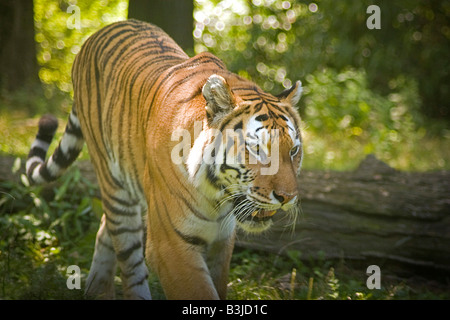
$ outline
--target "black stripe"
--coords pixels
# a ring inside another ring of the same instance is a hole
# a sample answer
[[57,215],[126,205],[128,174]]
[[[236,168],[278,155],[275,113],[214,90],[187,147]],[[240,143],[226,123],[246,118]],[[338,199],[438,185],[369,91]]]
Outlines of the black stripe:
[[[101,100],[101,93],[100,95],[101,90],[100,85],[100,73],[98,68],[98,64],[95,64],[94,70],[95,78],[95,84],[94,82],[95,87],[94,92],[96,92],[97,115],[98,121],[98,127],[97,127],[99,132],[102,132],[103,125],[102,121]],[[106,149],[105,138],[103,135],[99,135],[102,142],[105,149]]]
[[[279,118],[279,115],[268,108],[268,113],[272,119],[276,119],[275,120]],[[281,110],[278,111],[282,112]]]
[[207,166],[206,171],[206,177],[209,181],[211,184],[217,188],[219,187],[218,180],[218,178],[215,173],[215,169],[213,165],[205,165]]
[[[91,82],[92,75],[91,74],[91,68],[87,68],[88,72],[86,75],[88,83],[83,83],[87,88],[88,96],[88,104],[90,107],[92,93],[96,93],[97,113],[98,122],[96,126],[102,132],[101,101],[99,86],[100,80],[99,63],[100,57],[105,55],[104,49],[109,45],[111,39],[115,37],[113,33],[112,37],[111,34],[117,29],[122,29],[128,24],[122,23],[117,23],[103,29],[90,38],[92,40],[89,44],[83,57],[83,61],[87,60],[91,62],[95,62],[94,73],[95,81]],[[102,136],[99,137],[92,132],[94,127],[92,122],[88,121],[93,117],[88,117],[84,122],[88,124],[88,128],[90,128],[92,140],[96,146],[97,151],[104,149],[105,143]],[[104,157],[100,151],[98,156]],[[99,145],[101,140],[102,146]],[[96,140],[100,137],[100,141]],[[120,34],[120,31],[116,32]],[[82,61],[78,62],[82,64]]]
[[193,91],[188,97],[178,101],[180,104],[189,102],[202,93],[202,87],[198,87],[197,90]]
[[258,103],[256,106],[255,104],[254,113],[258,113],[262,108],[264,106],[264,102],[260,102],[262,103]]
[[[103,65],[117,65],[118,61],[123,58],[123,55],[129,46],[139,41],[139,37],[138,37],[137,33],[130,29],[123,29],[119,31],[108,36],[108,42],[105,43],[105,45],[100,52],[106,57],[104,61]],[[121,34],[125,36],[121,38],[113,45],[112,44],[115,39],[121,36]],[[117,55],[111,63],[109,62],[112,58],[115,53],[119,53]],[[129,42],[128,39],[134,39],[134,41]],[[108,51],[105,50],[108,48]]]
[[91,156],[91,161],[92,161],[97,174],[97,177],[99,181],[99,185],[103,185],[104,187],[109,186],[113,189],[123,189],[123,185],[121,181],[116,178],[112,175],[108,166],[101,153],[98,158],[92,158]]
[[130,216],[128,217],[134,216],[138,213],[134,211],[130,211],[122,209],[116,207],[105,198],[104,199],[103,197],[102,202],[106,210],[107,209],[111,213],[123,216]]
[[28,159],[35,156],[38,156],[40,159],[45,160],[46,154],[47,152],[48,151],[39,147],[33,147],[30,151],[28,155]]
[[132,200],[130,201],[122,199],[119,198],[111,195],[108,195],[110,199],[116,202],[121,205],[126,206],[132,206],[137,205],[139,201],[137,200]]
[[250,108],[249,104],[248,106],[246,106],[237,110],[237,111],[232,112],[229,114],[227,116],[222,122],[219,127],[219,129],[222,133],[223,132],[225,128],[232,120],[237,118],[238,117],[242,114],[246,112]]
[[45,164],[42,165],[39,170],[39,174],[44,180],[48,182],[53,180],[57,178],[57,177],[52,176],[49,171],[47,167],[48,163],[46,161]]
[[[181,62],[181,57],[163,56],[155,57],[150,60],[155,63],[151,70],[144,70],[147,74],[145,78],[143,79],[143,83],[147,84],[148,86],[152,87],[158,79],[158,75],[162,73],[165,69],[174,65]],[[138,97],[137,105],[141,105],[141,98],[145,99],[146,95],[145,94],[151,90],[146,86],[141,86],[139,90]],[[149,63],[149,66],[145,65],[146,68],[151,66],[153,64]],[[149,79],[153,80],[150,83]]]
[[[135,37],[135,33],[130,30],[122,30],[110,36],[108,41],[102,49],[98,51],[105,59],[102,64],[102,66],[106,66],[111,65],[109,61],[112,57],[127,40]],[[129,33],[129,35],[123,37],[114,45],[107,51],[105,51],[112,41],[116,38],[125,33]],[[106,88],[110,88],[110,82],[115,80],[115,77],[111,76],[106,79]],[[123,52],[125,49],[122,49],[117,56],[113,62],[113,63],[117,63],[115,61],[123,58]],[[121,72],[122,68],[118,68],[119,72]],[[114,66],[117,64],[111,64]],[[129,46],[124,47],[127,48]]]
[[51,141],[51,138],[50,139],[50,141],[46,141],[44,137],[52,137],[55,133],[58,126],[58,121],[53,115],[47,114],[48,115],[43,115],[40,119],[38,125],[38,137],[42,140],[49,142]]
[[32,178],[32,174],[34,170],[38,165],[42,163],[43,162],[40,162],[36,161],[32,163],[29,168],[27,172],[27,174],[28,178],[32,181],[30,182],[34,182],[34,180]]
[[228,165],[225,163],[221,165],[220,170],[223,174],[224,172],[225,174],[226,170],[233,170],[237,172],[237,179],[240,179],[241,177],[241,171],[240,173],[239,169],[233,167]]
[[75,136],[79,139],[83,139],[83,135],[81,129],[76,127],[73,125],[67,126],[65,132],[71,134]]
[[107,248],[111,251],[115,252],[115,251],[114,247],[110,245],[105,242],[100,238],[97,238],[98,243]]
[[271,107],[275,109],[281,113],[285,113],[285,111],[281,109],[280,108],[277,104],[269,103],[267,104],[271,106]]
[[144,262],[145,258],[146,257],[142,256],[141,259],[139,259],[136,263],[131,266],[131,269],[135,269],[136,268],[141,264]]
[[[105,54],[108,57],[102,62],[105,64],[113,64],[121,59],[124,59],[124,54],[125,50],[129,50],[129,46],[140,41],[146,41],[146,42],[134,48],[125,55],[125,58],[138,54],[146,56],[147,55],[155,55],[161,52],[149,49],[156,47],[154,41],[148,41],[148,34],[140,35],[133,31],[133,34],[124,36]],[[136,80],[142,73],[146,71],[147,67],[157,63],[161,60],[167,60],[167,57],[162,57],[160,58],[152,59],[148,61],[137,70],[133,67],[134,63],[128,63],[129,67],[121,68],[114,68],[112,74],[107,79],[107,88],[109,82],[112,79],[120,78],[120,87],[126,87],[132,90]],[[119,136],[119,146],[124,146],[130,148],[132,144],[123,143],[122,138],[128,136],[132,126],[128,126],[128,135],[124,134]],[[115,111],[126,112],[123,108],[117,109],[111,107],[107,110],[106,123],[111,117],[111,113]],[[159,37],[161,30],[149,25],[143,24],[141,29],[150,30],[156,30],[155,35]],[[122,105],[128,106],[128,115],[133,111],[129,107],[129,103],[122,101]],[[136,165],[132,165],[134,169],[134,175],[136,178],[139,174],[136,169]],[[135,189],[143,190],[141,184],[136,184]],[[148,71],[147,73],[156,80],[157,76]],[[122,122],[120,122],[118,133],[122,132]],[[113,37],[117,37],[117,33],[126,34],[123,30],[116,33]],[[175,47],[172,51],[176,53],[178,52]],[[119,151],[119,156],[122,156],[123,152]],[[114,54],[115,56],[114,60],[110,61]],[[139,94],[137,99],[141,99],[141,94]],[[142,92],[143,87],[142,85],[139,92]],[[132,156],[131,161],[134,164],[134,159]],[[179,61],[180,57],[179,55],[176,60]],[[130,98],[125,97],[125,99],[130,100]],[[108,129],[112,130],[111,125]],[[180,54],[183,53],[180,48]],[[130,93],[128,97],[131,97],[131,91]],[[127,154],[131,154],[128,150]]]
[[262,122],[268,120],[269,116],[266,114],[260,114],[262,115],[258,115],[255,119],[257,121]]
[[262,100],[266,103],[272,104],[273,103],[278,103],[281,101],[277,100],[279,99],[273,98],[273,96],[267,93],[263,92],[262,95]]
[[65,132],[71,134],[75,136],[79,139],[81,139],[83,138],[83,134],[82,133],[81,128],[77,127],[72,121],[70,116],[69,119],[69,120],[65,130]]
[[[148,276],[146,273],[142,278],[141,280],[138,280],[130,284],[127,284],[127,288],[131,288],[138,285],[141,285],[147,280]],[[141,297],[139,298],[143,299],[145,298]]]
[[200,237],[187,235],[174,228],[174,230],[179,237],[184,241],[192,245],[197,246],[201,246],[206,247],[207,245],[207,241],[201,238]]
[[47,143],[51,143],[54,136],[55,131],[51,134],[47,133],[43,133],[40,129],[37,135],[36,134],[36,139],[39,140],[43,141]]
[[[232,89],[235,91],[251,91],[258,95],[260,94],[260,91],[255,84],[247,81],[247,83],[242,87],[233,87]],[[245,79],[244,81],[246,81]]]
[[[255,97],[251,97],[247,96],[243,97],[241,94],[241,98],[243,98],[244,100],[244,97],[246,102],[247,102],[261,101],[262,103],[262,98],[260,96],[256,95]],[[234,92],[235,90],[233,89],[232,91]]]
[[243,128],[243,122],[242,120],[240,121],[234,126],[234,130],[236,131],[238,130],[242,130]]
[[142,231],[144,231],[143,230],[142,226],[141,226],[137,228],[121,227],[118,228],[113,230],[108,228],[108,232],[112,235],[119,235],[125,233],[136,233]]
[[[169,238],[169,232],[164,223],[164,220],[162,216],[163,215],[167,216],[168,219],[170,224],[172,225],[172,223],[170,220],[169,212],[164,199],[162,199],[164,195],[163,196],[163,191],[161,187],[159,189],[155,194],[153,184],[151,184],[154,201],[153,203],[155,208],[155,211],[161,223],[159,223],[158,228],[158,230],[163,231],[166,238]],[[152,232],[150,232],[149,235],[150,237],[154,236]],[[160,203],[162,204],[163,210],[160,209]],[[158,200],[157,196],[159,196]],[[149,209],[147,210],[150,210],[150,206]]]
[[[171,87],[170,91],[166,92],[166,96],[169,96],[171,92],[176,90],[179,86],[187,82],[191,81],[192,78],[196,78],[199,74],[208,74],[217,73],[218,71],[219,70],[212,69],[206,70],[208,69],[203,69],[201,70],[193,71],[186,76],[174,83]],[[196,63],[185,63],[180,65],[176,67],[179,68],[179,66],[181,66],[187,68],[196,66],[198,64]],[[207,60],[204,62],[202,61],[201,63],[208,63],[212,61],[213,62],[214,62],[217,66],[220,61],[217,57],[217,59],[211,59],[211,61]],[[202,88],[202,86],[198,87],[194,93],[201,92]],[[220,72],[223,72],[227,70],[225,70],[220,70]],[[187,60],[187,62],[191,61]]]
[[[100,56],[96,53],[100,53],[104,57],[106,57],[105,65],[115,51],[117,47],[122,45],[123,41],[137,33],[131,29],[126,25],[117,24],[112,28],[104,29],[103,28],[104,32],[100,31],[101,40],[93,43],[94,46],[97,46],[95,57]],[[124,39],[121,39],[117,44],[111,45],[115,39],[126,33],[129,33],[130,35]],[[111,48],[108,51],[107,48]]]
[[55,151],[52,156],[53,157],[53,161],[57,164],[62,168],[66,168],[72,164],[76,159],[80,153],[82,149],[70,148],[70,146],[67,150],[67,154],[62,151],[61,144],[60,144]]
[[105,214],[106,220],[110,223],[116,225],[121,225],[121,222],[119,221],[117,221],[113,219],[108,215],[110,214]]
[[127,249],[124,250],[117,253],[117,259],[122,262],[128,260],[134,251],[135,251],[142,248],[142,244],[140,242],[136,242]]
[[282,92],[280,94],[276,95],[277,98],[281,100],[287,98],[296,87],[297,87],[295,83],[290,88],[286,89]]

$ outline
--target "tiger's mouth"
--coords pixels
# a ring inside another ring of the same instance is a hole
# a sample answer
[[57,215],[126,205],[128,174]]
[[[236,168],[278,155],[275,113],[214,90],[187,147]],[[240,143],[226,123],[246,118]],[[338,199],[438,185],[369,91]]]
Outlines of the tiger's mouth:
[[238,208],[238,210],[233,210],[235,215],[238,226],[245,231],[251,233],[258,233],[263,231],[269,228],[272,224],[272,218],[278,210],[262,208],[254,201],[250,201],[246,196],[241,196],[235,200],[234,204],[234,208]]
[[269,219],[278,211],[276,210],[272,210],[258,209],[251,213],[251,215],[246,219],[251,219],[264,220]]

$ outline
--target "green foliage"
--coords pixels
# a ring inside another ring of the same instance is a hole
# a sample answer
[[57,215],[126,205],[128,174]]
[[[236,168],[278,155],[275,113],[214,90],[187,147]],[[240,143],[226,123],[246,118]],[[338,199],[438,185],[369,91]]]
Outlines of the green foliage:
[[[123,0],[107,0],[97,1],[75,0],[34,0],[35,32],[35,38],[37,45],[37,58],[40,66],[39,77],[44,85],[46,97],[51,97],[59,92],[63,92],[67,94],[72,93],[71,70],[73,61],[85,40],[93,33],[102,27],[116,21],[126,19],[128,2]],[[71,24],[72,22],[71,17],[75,13],[67,10],[70,5],[76,5],[80,11],[80,29],[74,28]]]
[[[354,169],[367,154],[373,153],[395,168],[420,170],[438,168],[445,165],[449,158],[448,148],[441,149],[436,148],[431,135],[427,135],[426,122],[419,110],[420,102],[417,93],[417,84],[414,80],[401,77],[395,80],[396,90],[392,92],[386,97],[375,92],[369,88],[365,70],[347,69],[341,72],[337,72],[333,69],[323,69],[307,76],[305,83],[305,92],[303,104],[306,140],[306,147],[305,167],[312,167],[318,160],[323,167],[337,169]],[[431,162],[425,163],[423,155],[425,149],[434,160],[434,165],[430,166]],[[450,147],[449,140],[445,139],[442,144]]]
[[[372,153],[395,168],[410,170],[431,170],[449,167],[450,134],[445,124],[435,120],[431,123],[424,115],[447,114],[449,99],[440,97],[447,95],[449,68],[448,59],[450,34],[445,26],[444,17],[450,16],[450,6],[427,1],[379,1],[382,20],[381,30],[369,30],[366,26],[367,8],[372,2],[319,1],[315,2],[272,0],[233,1],[223,0],[196,0],[197,10],[194,15],[196,23],[194,34],[197,52],[208,50],[223,59],[231,70],[258,83],[266,90],[277,93],[290,86],[296,79],[301,79],[305,87],[305,96],[300,103],[300,109],[305,123],[306,151],[305,168],[346,170],[354,169],[367,154]],[[441,70],[432,74],[424,75],[424,70]],[[430,154],[430,161],[424,160],[424,154]],[[432,61],[424,57],[433,57]]]
[[232,71],[247,75],[268,90],[279,90],[283,87],[288,87],[297,79],[304,79],[307,75],[325,67],[341,70],[349,66],[366,70],[369,87],[387,95],[392,88],[394,80],[401,76],[414,79],[418,84],[418,91],[424,102],[420,107],[424,114],[435,116],[449,116],[449,83],[450,67],[448,63],[450,48],[450,30],[447,22],[450,15],[449,2],[420,0],[413,1],[397,0],[385,0],[375,2],[381,8],[381,30],[370,30],[366,27],[367,7],[375,3],[369,0],[353,2],[339,1],[315,1],[255,0],[250,1],[238,0],[196,0],[197,10],[194,16],[196,23],[194,34],[197,42],[196,51],[208,50],[223,58]]
[[76,264],[85,269],[89,268],[99,217],[95,212],[96,202],[99,201],[95,196],[96,189],[88,182],[81,178],[79,170],[73,169],[61,178],[61,184],[52,190],[45,189],[41,187],[29,187],[26,176],[22,176],[22,183],[4,182],[0,183],[0,255],[0,297],[5,298],[44,299],[81,298],[81,293],[74,291],[69,291],[66,286],[65,269],[72,264]]
[[[197,43],[195,48],[197,52],[208,50],[226,61],[228,68],[242,76],[250,78],[257,82],[266,90],[279,90],[289,87],[297,77],[293,72],[299,72],[298,68],[289,70],[289,64],[294,57],[287,52],[294,43],[296,36],[292,29],[292,24],[296,19],[298,15],[303,15],[303,4],[296,4],[291,9],[291,3],[286,1],[271,1],[270,4],[264,5],[263,1],[253,1],[254,5],[244,1],[216,1],[196,0],[197,10],[194,15],[196,22],[194,34]],[[299,62],[298,51],[296,55]]]

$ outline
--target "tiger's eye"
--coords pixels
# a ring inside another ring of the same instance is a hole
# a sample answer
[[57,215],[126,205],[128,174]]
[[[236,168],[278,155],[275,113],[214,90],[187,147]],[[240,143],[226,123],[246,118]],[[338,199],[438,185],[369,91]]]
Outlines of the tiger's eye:
[[297,154],[299,150],[299,146],[297,145],[298,146],[294,146],[290,151],[290,156],[293,157]]

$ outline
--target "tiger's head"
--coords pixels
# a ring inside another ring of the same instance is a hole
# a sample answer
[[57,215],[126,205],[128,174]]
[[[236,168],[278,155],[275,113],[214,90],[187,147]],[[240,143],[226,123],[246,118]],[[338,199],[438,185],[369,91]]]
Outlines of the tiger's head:
[[278,96],[267,94],[250,82],[244,82],[239,78],[227,78],[231,85],[222,76],[214,74],[209,77],[203,87],[202,93],[206,103],[206,116],[201,133],[195,142],[187,161],[189,176],[196,186],[217,202],[217,208],[228,206],[227,217],[233,216],[238,226],[250,233],[262,232],[272,225],[272,217],[279,210],[288,212],[295,219],[298,209],[297,203],[299,199],[297,180],[302,160],[302,140],[299,127],[300,119],[295,107],[301,97],[302,87],[299,81]]

